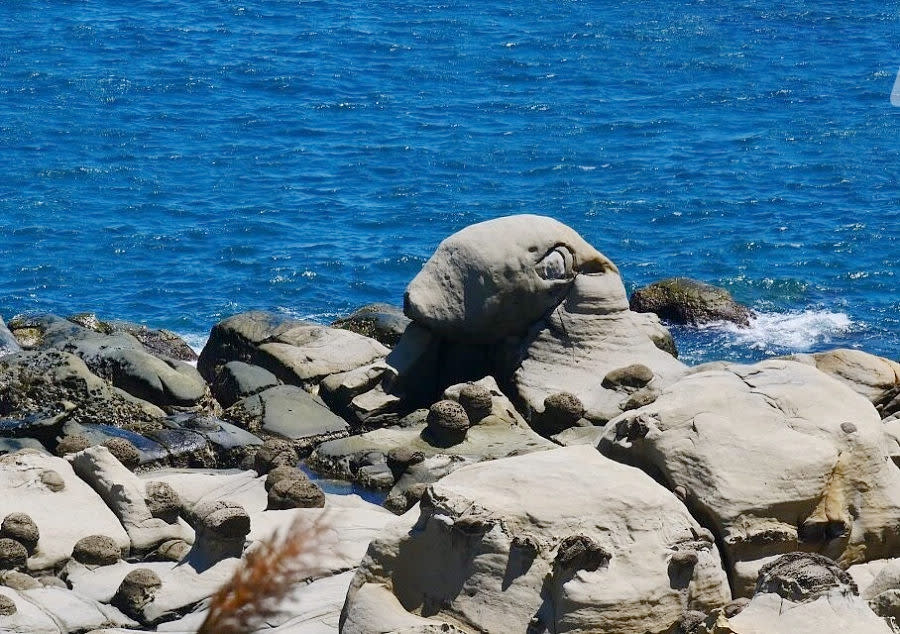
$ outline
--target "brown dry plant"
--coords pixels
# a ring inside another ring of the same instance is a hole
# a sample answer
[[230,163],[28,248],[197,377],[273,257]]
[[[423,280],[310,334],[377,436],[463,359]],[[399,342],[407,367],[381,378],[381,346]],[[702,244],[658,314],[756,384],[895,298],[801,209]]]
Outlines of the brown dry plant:
[[208,614],[197,634],[245,634],[261,627],[267,619],[277,615],[281,603],[295,588],[297,583],[321,574],[321,570],[313,563],[316,554],[322,552],[322,536],[329,530],[323,515],[315,522],[305,521],[300,513],[286,530],[277,531],[253,547],[246,555],[243,562],[230,579],[212,597]]

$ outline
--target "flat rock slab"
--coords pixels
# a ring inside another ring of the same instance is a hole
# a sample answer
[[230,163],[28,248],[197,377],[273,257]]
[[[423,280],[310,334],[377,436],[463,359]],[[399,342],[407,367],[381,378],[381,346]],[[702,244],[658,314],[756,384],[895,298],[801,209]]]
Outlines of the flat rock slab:
[[226,411],[224,417],[251,431],[258,430],[283,437],[301,444],[308,444],[348,433],[349,427],[346,421],[331,412],[320,400],[299,387],[282,384],[240,401]]
[[[94,490],[77,476],[67,461],[44,453],[27,450],[0,457],[0,518],[14,512],[27,513],[41,532],[37,549],[28,562],[29,570],[42,570],[61,565],[69,558],[76,542],[84,537],[97,534],[112,537],[125,554],[130,550],[130,539],[115,515]],[[61,491],[55,492],[42,482],[41,475],[47,471],[54,471],[66,485]]]

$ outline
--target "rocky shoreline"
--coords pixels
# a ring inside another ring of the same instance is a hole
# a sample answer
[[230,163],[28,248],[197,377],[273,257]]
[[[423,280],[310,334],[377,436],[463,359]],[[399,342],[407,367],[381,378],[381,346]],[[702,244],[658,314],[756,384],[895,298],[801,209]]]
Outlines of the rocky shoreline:
[[[257,310],[218,322],[199,356],[174,333],[88,314],[16,316],[0,328],[0,632],[196,632],[207,618],[213,594],[241,569],[243,560],[281,531],[317,531],[300,571],[274,610],[252,632],[604,632],[613,633],[900,632],[900,363],[855,350],[833,350],[741,365],[719,361],[689,368],[678,360],[675,343],[659,316],[685,324],[725,318],[744,325],[752,313],[719,289],[677,277],[627,295],[616,266],[571,229],[544,216],[515,216],[473,225],[447,238],[407,288],[403,310],[384,304],[368,306],[328,327]],[[354,495],[335,495],[314,478],[337,478],[385,496],[382,507]]]

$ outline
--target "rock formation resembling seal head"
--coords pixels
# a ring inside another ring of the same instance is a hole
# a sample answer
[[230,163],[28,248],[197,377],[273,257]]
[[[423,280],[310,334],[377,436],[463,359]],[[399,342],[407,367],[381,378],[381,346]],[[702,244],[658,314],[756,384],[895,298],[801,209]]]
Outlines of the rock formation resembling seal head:
[[[618,268],[572,229],[553,219],[533,214],[500,218],[472,225],[446,238],[407,288],[403,307],[408,317],[448,339],[487,344],[511,336],[524,336],[533,325],[556,307],[569,292],[579,275],[586,274],[599,277],[608,274],[619,282]],[[627,309],[627,300],[623,287],[620,299]]]

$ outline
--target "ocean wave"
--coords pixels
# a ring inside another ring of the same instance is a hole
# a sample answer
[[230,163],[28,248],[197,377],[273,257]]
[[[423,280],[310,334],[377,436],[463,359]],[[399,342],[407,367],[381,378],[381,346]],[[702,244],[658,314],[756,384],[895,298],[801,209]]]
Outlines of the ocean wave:
[[751,319],[749,327],[742,327],[732,323],[718,322],[704,326],[703,329],[718,329],[727,333],[730,345],[750,348],[770,354],[781,354],[791,352],[805,352],[829,343],[854,329],[855,324],[846,313],[811,309],[800,311],[778,312],[761,312]]

